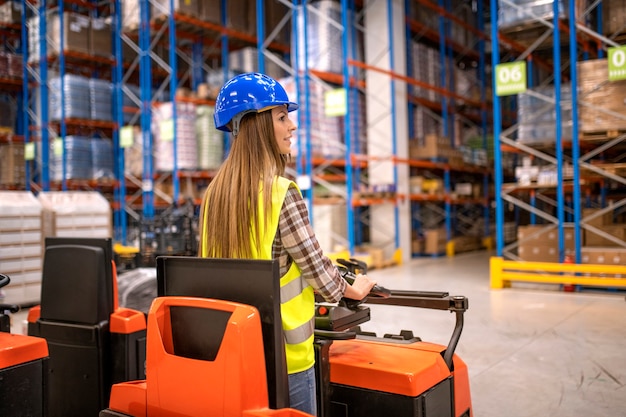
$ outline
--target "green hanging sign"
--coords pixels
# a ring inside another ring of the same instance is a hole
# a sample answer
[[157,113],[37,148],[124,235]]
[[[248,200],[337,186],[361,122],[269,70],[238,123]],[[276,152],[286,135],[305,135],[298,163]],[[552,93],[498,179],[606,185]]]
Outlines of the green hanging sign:
[[167,119],[169,120],[164,120],[160,122],[160,127],[159,131],[160,135],[160,139],[165,142],[173,141],[174,137],[174,120],[172,119]]
[[58,137],[53,140],[53,155],[58,157],[63,155],[64,146],[64,142],[62,138]]
[[120,148],[128,148],[133,146],[134,142],[134,136],[133,127],[131,126],[124,126],[120,129],[119,134],[119,144]]
[[346,90],[343,88],[336,89],[325,92],[324,96],[325,102],[325,115],[328,117],[342,116],[346,115],[347,111],[347,101]]
[[24,144],[24,157],[25,161],[31,161],[35,159],[35,143],[33,142],[29,142]]
[[526,61],[516,61],[516,62],[497,64],[495,70],[495,80],[496,96],[504,96],[518,94],[527,90],[526,65]]
[[608,77],[609,81],[615,81],[622,80],[626,79],[626,46],[620,46],[618,47],[612,47],[608,48]]

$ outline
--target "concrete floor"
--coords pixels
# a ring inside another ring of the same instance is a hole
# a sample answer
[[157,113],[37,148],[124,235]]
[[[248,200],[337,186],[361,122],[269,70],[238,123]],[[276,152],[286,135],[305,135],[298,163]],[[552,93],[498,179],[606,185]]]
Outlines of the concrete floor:
[[[493,291],[489,287],[489,252],[456,255],[452,258],[419,258],[401,266],[371,271],[370,275],[385,287],[393,289],[446,291],[453,295],[466,295],[470,306],[465,316],[465,326],[457,351],[469,368],[474,417],[607,417],[626,416],[626,304],[623,293],[560,292],[551,287],[516,287]],[[447,345],[454,325],[454,316],[447,312],[408,308],[372,305],[372,320],[362,326],[363,330],[375,331],[380,335],[408,329],[424,340]],[[13,332],[21,331],[25,312],[20,312],[13,320]]]
[[[460,254],[453,258],[420,258],[398,267],[371,271],[370,275],[385,287],[396,289],[446,291],[453,295],[463,295],[469,298],[469,309],[466,313],[464,330],[456,352],[468,364],[474,417],[578,417],[626,416],[626,303],[623,293],[557,292],[554,286],[521,286],[493,291],[489,287],[489,252]],[[447,345],[454,324],[454,316],[444,312],[400,307],[372,306],[372,321],[363,325],[363,329],[383,333],[409,329],[425,340]]]

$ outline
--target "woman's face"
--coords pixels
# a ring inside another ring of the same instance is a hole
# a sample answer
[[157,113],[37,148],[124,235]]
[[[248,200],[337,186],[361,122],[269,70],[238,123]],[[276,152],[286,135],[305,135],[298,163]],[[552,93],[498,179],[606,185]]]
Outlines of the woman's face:
[[292,133],[297,127],[291,120],[288,115],[287,108],[286,106],[281,106],[271,109],[275,137],[281,154],[291,154],[291,143]]

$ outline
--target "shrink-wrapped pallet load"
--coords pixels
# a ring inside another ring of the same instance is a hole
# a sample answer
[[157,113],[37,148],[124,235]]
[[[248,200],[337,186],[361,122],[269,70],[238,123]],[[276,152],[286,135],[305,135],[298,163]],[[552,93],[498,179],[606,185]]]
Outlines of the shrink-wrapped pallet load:
[[579,125],[581,132],[586,133],[617,131],[626,130],[626,80],[608,82],[608,63],[606,59],[597,59],[595,60],[582,61],[578,63],[579,107]]
[[224,133],[215,128],[213,117],[214,113],[214,106],[202,105],[197,107],[196,131],[198,148],[198,168],[204,170],[217,170],[223,161],[223,149]]

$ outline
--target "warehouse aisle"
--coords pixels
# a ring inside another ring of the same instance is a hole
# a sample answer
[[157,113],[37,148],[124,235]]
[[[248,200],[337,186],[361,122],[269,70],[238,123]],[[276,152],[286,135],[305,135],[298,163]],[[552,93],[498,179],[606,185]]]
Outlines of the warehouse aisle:
[[[548,287],[517,287],[501,290],[489,290],[489,252],[461,254],[453,258],[418,258],[402,266],[370,272],[382,286],[397,289],[448,291],[451,295],[466,295],[469,300],[469,309],[465,316],[465,326],[457,351],[469,366],[474,413],[475,417],[528,417],[625,416],[624,399],[626,395],[626,306],[623,293],[560,292]],[[383,333],[409,329],[424,340],[447,344],[454,325],[454,316],[445,312],[372,305],[372,322],[365,324],[362,329]]]

